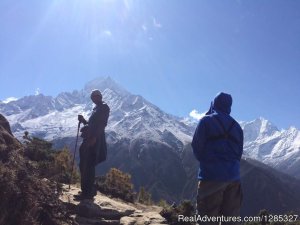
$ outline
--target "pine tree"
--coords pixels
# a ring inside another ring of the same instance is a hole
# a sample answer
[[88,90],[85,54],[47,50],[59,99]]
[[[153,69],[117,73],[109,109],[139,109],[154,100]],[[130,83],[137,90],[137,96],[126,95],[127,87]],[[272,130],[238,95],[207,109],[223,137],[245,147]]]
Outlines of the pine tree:
[[137,201],[143,204],[148,205],[152,204],[151,194],[150,193],[146,191],[144,187],[141,187],[139,192]]

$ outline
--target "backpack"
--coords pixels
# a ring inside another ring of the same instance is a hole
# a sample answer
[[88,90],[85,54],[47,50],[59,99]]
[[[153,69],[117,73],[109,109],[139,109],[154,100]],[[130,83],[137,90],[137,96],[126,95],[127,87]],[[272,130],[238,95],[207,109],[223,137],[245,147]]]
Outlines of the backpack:
[[218,116],[212,118],[216,118],[217,123],[219,124],[222,129],[223,133],[221,135],[213,136],[209,137],[208,140],[211,141],[226,140],[231,141],[237,144],[239,143],[237,139],[233,136],[230,133],[232,129],[236,122],[237,121],[233,120],[232,121],[230,125],[228,130],[226,130],[226,129],[222,122]]

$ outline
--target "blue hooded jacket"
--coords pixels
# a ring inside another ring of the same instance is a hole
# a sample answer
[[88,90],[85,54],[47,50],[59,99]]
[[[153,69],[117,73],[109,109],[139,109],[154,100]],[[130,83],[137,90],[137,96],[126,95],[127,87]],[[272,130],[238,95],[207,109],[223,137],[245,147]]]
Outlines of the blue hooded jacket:
[[195,132],[192,143],[193,152],[200,164],[198,179],[200,180],[217,181],[235,181],[240,180],[240,161],[243,151],[243,132],[240,126],[230,115],[232,102],[232,98],[229,94],[223,93],[219,93],[215,98],[210,109],[202,119],[200,120]]

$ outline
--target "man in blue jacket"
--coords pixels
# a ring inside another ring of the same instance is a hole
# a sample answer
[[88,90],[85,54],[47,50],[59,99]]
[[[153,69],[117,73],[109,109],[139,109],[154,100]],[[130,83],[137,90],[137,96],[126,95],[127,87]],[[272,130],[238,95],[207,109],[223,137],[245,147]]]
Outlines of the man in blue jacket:
[[[240,162],[243,151],[243,132],[239,124],[230,116],[232,101],[231,95],[224,93],[219,93],[212,102],[210,110],[206,114],[199,122],[193,138],[192,145],[194,154],[200,165],[198,177],[197,211],[200,216],[206,215],[212,217],[223,216],[229,224],[235,224],[233,217],[239,217],[242,199],[242,193],[240,179]],[[209,222],[206,224],[219,224],[215,222]]]

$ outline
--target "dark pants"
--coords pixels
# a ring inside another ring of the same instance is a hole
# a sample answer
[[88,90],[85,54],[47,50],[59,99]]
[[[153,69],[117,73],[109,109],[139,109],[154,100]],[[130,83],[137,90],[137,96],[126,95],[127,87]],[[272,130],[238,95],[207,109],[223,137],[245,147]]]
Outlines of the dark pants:
[[82,195],[89,196],[87,197],[94,196],[94,191],[95,171],[95,160],[96,156],[95,152],[93,148],[88,148],[86,143],[84,140],[80,147],[80,165],[79,163],[81,178],[81,185]]
[[[241,183],[237,181],[238,182],[223,182],[203,181],[199,181],[198,187],[197,204],[197,208],[198,214],[202,217],[206,215],[209,217],[220,217],[222,216],[227,219],[220,224],[239,224],[239,221],[232,221],[232,217],[240,217],[240,211],[242,200],[242,194]],[[207,224],[212,225],[219,224],[219,222],[210,222],[206,221],[208,222],[203,222],[198,224]]]

